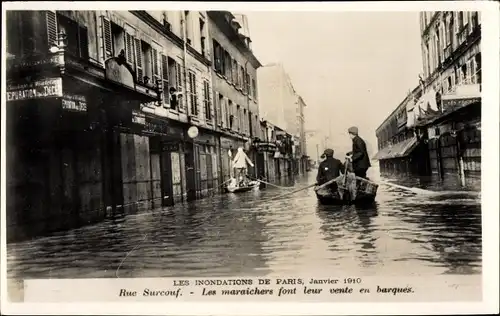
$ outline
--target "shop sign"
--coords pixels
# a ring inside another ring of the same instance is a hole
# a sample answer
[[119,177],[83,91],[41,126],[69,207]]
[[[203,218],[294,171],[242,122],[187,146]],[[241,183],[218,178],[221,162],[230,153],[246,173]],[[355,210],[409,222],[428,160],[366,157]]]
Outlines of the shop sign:
[[146,119],[144,114],[138,111],[134,111],[136,110],[132,111],[132,123],[140,124],[141,125],[146,125]]
[[179,143],[167,142],[162,144],[162,151],[173,152],[178,151],[180,150],[179,145]]
[[62,104],[63,109],[70,111],[82,112],[86,112],[87,110],[87,105],[85,96],[80,95],[76,95],[67,94],[63,95]]
[[461,98],[457,98],[455,99],[444,99],[442,100],[444,109],[451,108],[459,108],[467,106],[471,104],[480,102],[482,98],[465,98],[459,99]]
[[7,85],[7,101],[12,101],[33,99],[55,97],[62,97],[62,78],[49,78],[47,79],[39,80],[32,82],[23,84],[15,85]]
[[164,122],[163,124],[149,121],[146,121],[144,125],[143,131],[147,132],[156,133],[166,134],[166,126]]
[[52,57],[45,58],[39,59],[41,58],[34,58],[16,59],[12,59],[14,60],[8,62],[8,67],[17,69],[19,68],[23,69],[50,65],[55,65],[59,63],[59,57],[57,56],[50,56]]

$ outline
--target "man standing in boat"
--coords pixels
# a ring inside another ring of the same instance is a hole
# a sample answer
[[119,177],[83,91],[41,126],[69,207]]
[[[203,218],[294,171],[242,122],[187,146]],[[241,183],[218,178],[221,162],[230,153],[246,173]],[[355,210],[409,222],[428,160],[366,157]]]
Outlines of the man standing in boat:
[[[316,180],[317,181],[317,185],[321,185],[329,181],[338,177],[341,171],[344,172],[344,166],[341,161],[333,157],[334,153],[333,149],[326,149],[321,157],[325,159],[320,163]],[[337,191],[337,182],[331,182],[333,183],[329,186],[333,193]]]
[[251,167],[255,166],[246,154],[243,149],[243,147],[239,147],[237,152],[233,161],[233,168],[237,171],[235,176],[240,186],[241,186],[246,182],[247,170],[247,162]]
[[350,127],[348,130],[349,135],[352,140],[352,151],[347,154],[347,158],[351,161],[352,168],[356,176],[366,179],[366,173],[368,169],[371,165],[369,157],[367,151],[365,142],[362,138],[358,136],[358,127]]

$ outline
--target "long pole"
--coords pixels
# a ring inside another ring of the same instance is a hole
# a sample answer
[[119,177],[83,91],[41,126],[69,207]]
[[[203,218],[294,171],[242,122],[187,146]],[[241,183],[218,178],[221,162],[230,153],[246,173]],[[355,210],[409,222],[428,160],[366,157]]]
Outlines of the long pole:
[[316,144],[317,157],[317,161],[319,164],[319,144]]

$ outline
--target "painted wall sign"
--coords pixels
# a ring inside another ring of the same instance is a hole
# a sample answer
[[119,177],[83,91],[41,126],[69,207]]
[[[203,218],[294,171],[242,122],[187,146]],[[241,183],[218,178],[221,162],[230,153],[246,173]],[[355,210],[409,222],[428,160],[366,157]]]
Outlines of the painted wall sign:
[[133,75],[131,71],[123,64],[120,65],[116,58],[111,58],[105,61],[105,75],[106,79],[111,80],[129,87],[133,88],[135,87]]
[[146,119],[144,114],[138,111],[132,111],[132,123],[134,123],[142,125],[146,125]]
[[21,68],[30,68],[49,65],[57,65],[59,62],[59,57],[57,56],[50,56],[52,57],[44,58],[32,58],[34,57],[19,59],[13,59],[8,61],[7,63],[7,67],[16,69]]
[[62,101],[62,105],[63,109],[70,111],[82,112],[86,112],[87,110],[87,104],[85,96],[79,95],[64,94],[63,97]]
[[49,79],[38,80],[30,83],[15,85],[7,85],[7,101],[13,101],[22,100],[43,98],[54,97],[62,97],[62,78],[47,78]]

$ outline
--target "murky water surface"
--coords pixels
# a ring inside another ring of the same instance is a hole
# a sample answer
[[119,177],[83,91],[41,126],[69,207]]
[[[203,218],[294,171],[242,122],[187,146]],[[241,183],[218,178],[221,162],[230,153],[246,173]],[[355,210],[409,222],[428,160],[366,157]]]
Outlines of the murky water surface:
[[[8,245],[8,276],[16,278],[160,277],[179,276],[236,276],[281,275],[321,271],[339,275],[348,273],[355,276],[388,275],[481,274],[481,207],[477,195],[469,193],[444,192],[436,194],[414,193],[408,190],[380,185],[375,207],[365,208],[350,206],[319,206],[312,189],[270,201],[265,199],[285,193],[287,189],[269,188],[265,190],[234,195],[228,194],[205,199],[188,205],[155,210],[24,242]],[[308,176],[297,181],[293,188],[304,187],[314,182],[314,169]]]

